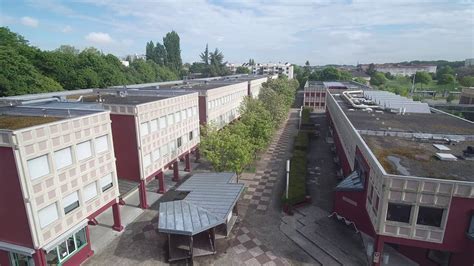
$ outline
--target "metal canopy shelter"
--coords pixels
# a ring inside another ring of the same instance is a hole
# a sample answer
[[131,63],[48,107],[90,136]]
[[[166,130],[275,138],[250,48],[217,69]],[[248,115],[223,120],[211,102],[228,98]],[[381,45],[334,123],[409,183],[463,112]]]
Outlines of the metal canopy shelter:
[[189,192],[187,196],[181,200],[160,203],[159,216],[159,224],[158,228],[160,232],[168,234],[169,252],[169,261],[193,258],[193,257],[207,255],[216,253],[215,249],[216,229],[225,228],[225,236],[229,233],[236,216],[232,211],[236,210],[235,206],[244,188],[243,184],[234,183],[236,173],[200,173],[192,176],[179,186],[176,190]]

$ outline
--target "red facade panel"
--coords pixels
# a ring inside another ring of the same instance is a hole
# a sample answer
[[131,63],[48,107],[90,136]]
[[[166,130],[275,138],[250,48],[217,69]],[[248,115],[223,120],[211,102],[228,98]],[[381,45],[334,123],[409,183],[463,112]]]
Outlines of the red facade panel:
[[198,100],[199,106],[199,117],[200,123],[201,125],[205,125],[207,122],[207,110],[206,97],[204,96],[199,96],[199,102]]
[[27,247],[33,248],[33,244],[27,216],[21,189],[19,178],[12,148],[6,147],[0,147],[0,163],[1,175],[0,196],[0,241],[2,241]]
[[140,181],[139,156],[138,152],[137,133],[135,127],[135,118],[131,115],[123,115],[111,114],[112,126],[112,133],[116,162],[118,178],[136,181]]

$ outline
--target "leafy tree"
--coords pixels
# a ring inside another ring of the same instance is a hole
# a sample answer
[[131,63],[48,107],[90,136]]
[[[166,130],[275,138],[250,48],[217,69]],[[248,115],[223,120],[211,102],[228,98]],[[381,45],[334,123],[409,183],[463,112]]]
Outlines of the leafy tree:
[[21,55],[12,47],[0,46],[0,70],[0,96],[9,96],[21,94],[36,93],[58,91],[62,90],[62,86],[52,79],[41,74],[28,60],[28,59]]
[[254,59],[249,59],[248,65],[249,64],[251,66],[255,66],[255,62]]
[[80,51],[76,48],[74,46],[68,45],[61,45],[60,47],[55,50],[55,52],[63,53],[65,54],[78,55]]
[[432,81],[431,75],[427,72],[421,71],[423,72],[416,72],[415,77],[415,82],[421,84],[421,89],[423,84],[427,85],[428,84]]
[[459,80],[459,81],[462,86],[470,87],[474,87],[474,76],[465,76],[463,77]]
[[170,69],[176,73],[180,73],[179,72],[182,67],[182,63],[180,45],[180,39],[178,34],[174,31],[167,33],[165,37],[163,39],[163,44],[165,48],[166,52],[166,64]]
[[246,67],[242,66],[238,66],[240,67],[237,67],[236,72],[238,74],[248,74],[250,73],[250,69]]
[[386,78],[390,80],[396,79],[395,78],[395,76],[390,73],[391,72],[386,72],[385,75]]
[[206,47],[203,53],[200,54],[200,57],[202,61],[206,66],[209,65],[209,53],[208,44],[206,44]]
[[375,66],[372,62],[371,64],[369,64],[367,71],[366,69],[366,74],[370,75],[368,76],[373,76],[376,72]]
[[255,151],[260,151],[264,149],[268,144],[272,137],[275,124],[272,120],[272,114],[268,111],[260,100],[255,99],[248,97],[246,97],[241,107],[240,113],[242,114],[241,123],[247,126],[248,132],[247,134],[252,144],[255,148]]
[[376,73],[372,75],[370,80],[370,84],[373,85],[379,86],[384,84],[386,82],[386,78],[384,74],[385,73],[380,72],[376,72]]
[[130,67],[136,70],[140,82],[148,83],[146,82],[152,82],[156,80],[156,74],[155,70],[152,65],[148,63],[142,59],[137,59],[130,63]]
[[[452,67],[448,65],[446,66],[444,66],[437,68],[436,74],[436,78],[438,81],[439,84],[439,80],[443,78],[441,77],[446,74],[449,74],[454,76],[455,73]],[[443,84],[447,84],[445,83],[440,83]]]
[[[153,42],[154,41],[148,41],[146,45],[146,58],[147,60],[151,60],[156,62],[156,59],[155,46]],[[131,61],[130,59],[129,61]]]
[[157,42],[154,50],[155,58],[154,62],[161,66],[168,66],[167,55],[167,51],[163,45],[161,43]]
[[339,70],[334,67],[327,67],[322,71],[321,75],[321,79],[324,81],[335,80],[339,80],[341,79],[341,75]]
[[440,84],[451,84],[455,83],[455,77],[451,74],[442,74],[438,79],[437,83]]
[[448,103],[451,103],[454,99],[454,95],[451,93],[449,93],[446,99],[447,104]]
[[352,74],[349,72],[344,70],[340,70],[340,80],[344,81],[348,81],[352,80]]
[[354,77],[354,81],[365,85],[366,83],[367,85],[367,80],[364,79],[360,77],[356,77],[355,79]]

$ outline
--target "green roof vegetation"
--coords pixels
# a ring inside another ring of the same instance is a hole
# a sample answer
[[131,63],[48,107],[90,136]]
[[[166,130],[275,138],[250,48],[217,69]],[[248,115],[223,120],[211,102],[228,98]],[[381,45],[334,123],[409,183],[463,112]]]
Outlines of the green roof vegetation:
[[13,130],[25,128],[37,125],[44,124],[60,120],[63,118],[53,117],[31,116],[4,115],[0,115],[0,129],[8,129]]

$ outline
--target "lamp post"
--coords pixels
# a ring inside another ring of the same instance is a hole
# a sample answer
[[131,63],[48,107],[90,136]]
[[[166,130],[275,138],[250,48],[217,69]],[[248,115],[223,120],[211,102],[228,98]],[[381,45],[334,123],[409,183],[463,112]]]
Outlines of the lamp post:
[[300,107],[299,116],[299,124],[298,129],[302,128],[301,127],[301,123],[302,117],[303,106]]
[[289,181],[290,165],[290,160],[287,160],[286,167],[286,173],[287,171],[286,180],[286,198],[288,201],[288,195],[289,185]]

